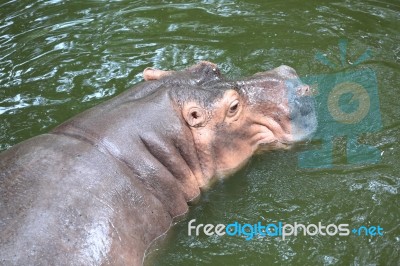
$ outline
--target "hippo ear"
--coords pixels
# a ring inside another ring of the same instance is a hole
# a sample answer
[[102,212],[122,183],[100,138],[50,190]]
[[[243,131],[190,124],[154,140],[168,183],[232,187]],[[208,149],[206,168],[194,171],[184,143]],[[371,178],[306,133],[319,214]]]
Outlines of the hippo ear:
[[165,76],[171,75],[176,72],[174,71],[167,71],[155,69],[148,67],[143,72],[143,77],[146,81],[153,80],[157,80]]
[[194,104],[189,104],[183,108],[183,114],[184,118],[188,124],[192,127],[201,127],[205,126],[207,122],[205,109],[198,106]]

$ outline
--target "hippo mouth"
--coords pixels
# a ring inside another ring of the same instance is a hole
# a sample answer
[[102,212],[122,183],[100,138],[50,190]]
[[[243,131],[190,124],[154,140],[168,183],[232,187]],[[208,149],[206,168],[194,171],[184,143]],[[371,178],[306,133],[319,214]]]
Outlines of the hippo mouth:
[[269,142],[263,142],[259,143],[256,153],[261,153],[266,151],[275,150],[287,150],[292,148],[296,143],[297,142],[291,142],[281,141],[275,140],[277,141]]
[[[306,144],[310,142],[317,128],[317,123],[316,116],[314,110],[314,105],[310,104],[314,101],[310,100],[310,101],[307,100],[305,104],[295,112],[294,111],[295,115],[290,124],[291,130],[290,134],[288,134],[281,138],[276,139],[272,141],[261,140],[258,145],[256,152],[262,152],[272,150],[287,150],[302,144]],[[300,113],[300,115],[296,114]]]

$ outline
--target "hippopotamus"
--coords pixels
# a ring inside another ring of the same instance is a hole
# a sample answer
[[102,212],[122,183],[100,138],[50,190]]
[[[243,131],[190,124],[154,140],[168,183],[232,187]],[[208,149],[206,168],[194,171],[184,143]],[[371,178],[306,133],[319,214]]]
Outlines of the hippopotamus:
[[143,71],[145,81],[113,98],[78,115],[56,127],[48,133],[23,141],[0,154],[0,264],[18,265],[141,265],[149,246],[169,229],[175,218],[184,215],[188,210],[188,203],[194,201],[213,181],[229,175],[242,166],[256,152],[265,150],[286,149],[296,143],[308,140],[316,129],[316,117],[313,99],[308,86],[302,83],[293,69],[286,65],[239,80],[227,80],[213,62],[201,62],[182,71],[161,70],[148,68]]

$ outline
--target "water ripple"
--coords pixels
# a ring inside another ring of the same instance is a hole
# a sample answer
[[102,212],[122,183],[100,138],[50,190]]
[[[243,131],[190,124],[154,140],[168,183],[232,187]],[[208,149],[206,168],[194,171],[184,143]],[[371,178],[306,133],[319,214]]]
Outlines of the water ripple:
[[43,105],[41,106],[58,105],[69,101],[71,99],[56,100],[48,99],[44,97],[40,96],[32,97],[25,95],[17,94],[16,96],[9,98],[3,99],[5,100],[0,101],[0,115],[9,112],[13,111],[13,113],[18,110],[20,109],[29,107]]

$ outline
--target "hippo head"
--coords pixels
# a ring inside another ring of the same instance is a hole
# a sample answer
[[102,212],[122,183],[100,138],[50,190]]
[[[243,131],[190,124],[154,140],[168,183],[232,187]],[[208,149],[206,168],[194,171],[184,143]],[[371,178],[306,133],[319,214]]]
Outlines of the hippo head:
[[[310,95],[310,88],[301,82],[294,69],[287,66],[282,66],[266,72],[258,73],[247,79],[234,81],[225,81],[215,64],[202,62],[190,68],[185,72],[192,74],[191,83],[174,89],[172,94],[178,108],[192,133],[197,153],[203,172],[206,176],[225,175],[231,173],[243,164],[257,151],[279,149],[291,147],[295,143],[309,139],[316,128],[317,123],[313,99]],[[146,79],[170,78],[175,79],[179,72],[148,69],[143,73]]]

